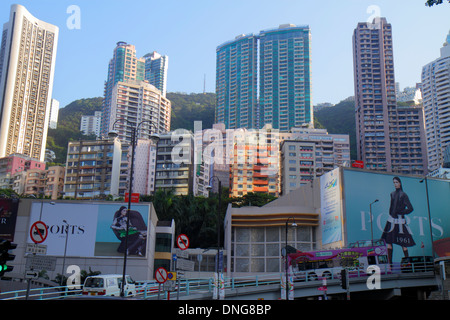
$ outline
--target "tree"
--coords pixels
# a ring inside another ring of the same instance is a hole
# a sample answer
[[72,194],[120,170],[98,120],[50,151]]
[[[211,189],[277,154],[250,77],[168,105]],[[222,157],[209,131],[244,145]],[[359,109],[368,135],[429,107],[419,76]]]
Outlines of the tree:
[[[427,0],[425,4],[425,5],[430,7],[434,5],[438,5],[443,3],[443,0]],[[446,0],[449,2],[450,4],[450,0]]]
[[255,206],[261,207],[274,200],[278,198],[276,196],[270,195],[266,193],[256,193],[250,192],[240,197],[235,197],[229,198],[229,202],[231,202],[233,207]]

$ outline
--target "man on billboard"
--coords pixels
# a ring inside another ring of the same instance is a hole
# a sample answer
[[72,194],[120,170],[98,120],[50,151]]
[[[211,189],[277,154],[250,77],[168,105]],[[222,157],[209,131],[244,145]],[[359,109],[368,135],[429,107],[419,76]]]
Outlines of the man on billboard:
[[381,238],[385,240],[387,245],[389,263],[392,264],[393,250],[393,244],[400,245],[406,258],[408,256],[408,247],[414,246],[415,243],[412,237],[411,232],[406,222],[405,215],[410,214],[413,210],[413,206],[412,206],[408,196],[403,190],[401,181],[399,177],[394,177],[393,181],[395,189],[390,195],[390,201],[389,216],[387,221]]

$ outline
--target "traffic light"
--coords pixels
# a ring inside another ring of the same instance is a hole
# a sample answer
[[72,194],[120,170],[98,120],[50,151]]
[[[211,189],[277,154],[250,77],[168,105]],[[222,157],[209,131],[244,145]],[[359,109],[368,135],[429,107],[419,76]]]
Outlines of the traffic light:
[[341,285],[342,289],[347,289],[347,271],[346,269],[342,269],[341,272]]
[[0,277],[4,275],[5,272],[11,272],[13,269],[13,267],[7,265],[7,262],[10,261],[14,260],[15,256],[8,251],[16,248],[17,246],[16,244],[12,243],[8,240],[0,239]]

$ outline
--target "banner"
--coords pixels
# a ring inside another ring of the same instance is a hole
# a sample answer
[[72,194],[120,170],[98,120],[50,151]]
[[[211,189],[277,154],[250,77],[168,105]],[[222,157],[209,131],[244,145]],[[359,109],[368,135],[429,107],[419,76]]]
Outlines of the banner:
[[342,240],[342,209],[341,186],[339,174],[339,167],[333,170],[324,174],[320,177],[321,205],[321,217],[322,239],[322,245],[328,244]]
[[[45,223],[48,229],[47,239],[42,244],[47,245],[47,255],[56,256],[63,256],[66,248],[66,237],[67,239],[67,256],[92,257],[102,257],[123,256],[125,249],[126,227],[126,217],[127,207],[120,203],[106,204],[76,203],[66,203],[32,202],[30,218],[30,228],[37,220]],[[128,255],[145,257],[146,252],[149,217],[149,205],[136,205],[131,205],[128,239]],[[28,234],[28,243],[33,242]]]
[[[289,267],[290,269],[290,271],[288,275],[288,300],[294,300],[294,290],[293,273],[291,267]],[[280,274],[281,278],[281,300],[286,300],[286,274],[285,272]]]

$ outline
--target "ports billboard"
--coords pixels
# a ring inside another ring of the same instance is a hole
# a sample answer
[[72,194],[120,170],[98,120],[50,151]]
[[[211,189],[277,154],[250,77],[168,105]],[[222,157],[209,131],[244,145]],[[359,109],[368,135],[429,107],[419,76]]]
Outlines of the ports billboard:
[[406,252],[410,256],[434,255],[435,257],[450,256],[450,180],[426,178],[408,175],[399,175],[347,168],[342,168],[343,192],[346,226],[347,243],[364,240],[385,238],[386,242],[391,244],[393,251],[393,262],[399,262]]
[[[125,251],[126,225],[126,218],[127,206],[121,203],[73,203],[37,201],[32,203],[30,217],[30,228],[36,221],[42,221],[47,227],[47,237],[42,244],[47,246],[47,255],[54,256],[63,256],[66,251],[66,256],[87,257],[108,257],[123,256]],[[130,219],[127,244],[130,256],[146,257],[148,232],[150,205],[140,204],[133,204],[129,215]],[[28,242],[32,243],[30,235],[28,235]]]

